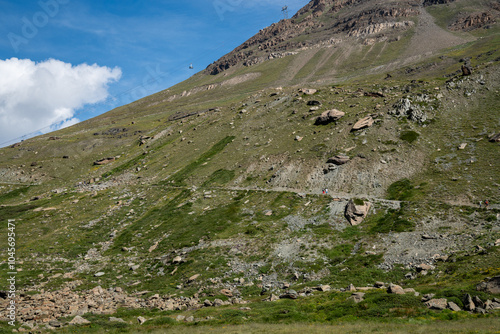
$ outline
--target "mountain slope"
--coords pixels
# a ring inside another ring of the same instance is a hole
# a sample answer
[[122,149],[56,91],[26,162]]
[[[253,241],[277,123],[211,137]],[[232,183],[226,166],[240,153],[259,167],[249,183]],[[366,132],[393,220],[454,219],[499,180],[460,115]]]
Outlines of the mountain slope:
[[[178,313],[198,317],[217,316],[215,305],[251,302],[251,317],[258,322],[280,322],[282,309],[292,309],[290,321],[301,321],[314,314],[321,323],[352,316],[371,318],[381,309],[390,317],[446,317],[446,312],[431,311],[415,296],[394,297],[381,290],[368,290],[365,301],[351,306],[342,292],[347,286],[372,287],[376,282],[395,283],[447,299],[465,310],[464,293],[492,301],[496,294],[488,291],[476,292],[476,285],[488,277],[499,276],[500,207],[498,142],[494,135],[499,133],[500,31],[497,23],[499,11],[496,1],[312,1],[291,19],[270,26],[204,70],[178,85],[69,128],[34,138],[0,150],[0,218],[16,220],[18,270],[19,320],[31,325],[80,314],[108,329],[102,320],[122,307],[160,309],[149,314],[157,326],[168,325]],[[236,306],[226,306],[228,320],[210,320],[214,324],[246,321],[247,315]],[[290,293],[289,288],[302,293],[303,300],[261,303],[263,298]],[[318,297],[304,298],[320,285],[331,285],[332,291]],[[40,314],[41,301],[59,299],[61,308],[52,303]],[[0,277],[6,279],[8,262],[2,260]],[[7,255],[6,240],[0,240],[2,255]],[[487,209],[477,204],[487,198],[491,203]],[[134,313],[123,313],[131,320]],[[464,312],[459,316],[474,317]]]

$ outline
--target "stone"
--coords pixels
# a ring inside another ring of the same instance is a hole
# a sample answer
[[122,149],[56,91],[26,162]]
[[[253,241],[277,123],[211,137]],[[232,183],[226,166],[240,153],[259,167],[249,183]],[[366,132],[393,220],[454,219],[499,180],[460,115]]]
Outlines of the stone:
[[474,311],[476,307],[473,301],[471,296],[468,294],[466,294],[463,299],[464,309],[468,311]]
[[218,307],[224,305],[224,302],[220,299],[215,299],[213,302],[213,306]]
[[299,142],[303,140],[303,137],[299,136],[297,136],[294,138],[296,139],[294,140]]
[[398,285],[392,284],[390,284],[387,290],[388,293],[393,294],[405,294],[405,293],[402,287]]
[[423,295],[421,299],[423,303],[424,302],[431,300],[435,295],[435,294],[430,293],[432,294],[427,294]]
[[297,299],[298,295],[298,293],[294,290],[288,290],[288,292],[284,294],[279,297],[281,299]]
[[204,302],[204,306],[207,307],[209,307],[213,306],[212,302],[209,300],[205,300]]
[[264,301],[268,301],[272,302],[276,301],[280,299],[281,298],[273,294],[271,294],[268,298],[264,299]]
[[331,287],[328,285],[321,285],[317,287],[317,290],[322,292],[326,292],[331,290]]
[[352,283],[347,287],[346,291],[353,292],[357,291],[356,290],[356,288]]
[[192,276],[188,279],[189,284],[190,283],[194,281],[201,276],[199,275],[201,274],[196,274]]
[[435,268],[431,266],[426,264],[421,264],[416,267],[417,271],[417,272],[428,271],[433,269]]
[[186,318],[186,317],[182,315],[178,315],[176,318],[176,320],[180,322],[180,321],[184,321]]
[[461,66],[462,74],[464,76],[468,76],[472,74],[472,70],[471,70],[470,66],[464,64],[464,65]]
[[370,127],[374,124],[374,121],[372,117],[370,116],[368,116],[364,118],[355,123],[351,130],[351,132],[359,130]]
[[194,322],[194,320],[195,320],[193,316],[190,316],[186,318],[185,321],[188,322]]
[[460,150],[464,150],[466,148],[467,144],[468,143],[463,143],[459,145],[458,149]]
[[315,89],[309,89],[303,88],[298,91],[306,95],[312,95],[316,93],[318,91]]
[[430,309],[443,310],[447,308],[448,306],[448,301],[444,298],[440,299],[432,299],[424,303]]
[[371,206],[371,203],[365,201],[363,205],[355,205],[353,200],[351,199],[346,206],[344,214],[345,217],[352,226],[355,226],[360,224],[363,222],[367,215]]
[[417,298],[420,295],[419,292],[418,293],[415,289],[411,288],[410,288],[403,289],[404,293],[407,294],[411,293],[415,295]]
[[375,281],[374,287],[379,288],[383,288],[385,285],[385,283],[383,282],[377,281],[376,283]]
[[456,312],[461,311],[461,309],[456,303],[452,302],[448,302],[448,309],[449,309]]
[[316,125],[326,125],[333,122],[337,121],[345,115],[345,113],[336,109],[332,109],[324,112],[316,119],[315,124]]
[[485,304],[478,296],[474,296],[472,299],[472,300],[474,303],[477,309],[478,308],[485,309]]
[[84,318],[78,315],[77,315],[68,323],[71,325],[75,325],[90,324],[91,322]]
[[109,320],[111,322],[116,322],[125,323],[125,322],[122,318],[110,317]]
[[138,323],[142,325],[143,324],[148,320],[144,318],[145,317],[139,316],[137,319]]
[[388,113],[394,115],[397,117],[405,116],[412,121],[421,123],[427,121],[427,116],[424,111],[423,112],[418,104],[414,104],[407,98],[405,98],[400,100],[392,106],[395,108]]
[[95,274],[94,273],[94,277],[100,277],[106,274],[103,272],[99,272]]
[[307,104],[309,106],[321,106],[321,102],[316,100],[310,100],[312,101],[308,101]]
[[180,256],[176,256],[172,261],[173,264],[180,264],[182,261],[182,257]]
[[116,159],[113,157],[109,158],[106,158],[98,160],[94,162],[94,165],[105,165],[115,161]]
[[332,163],[336,165],[341,165],[345,164],[350,161],[350,158],[348,156],[344,155],[337,155],[328,159],[327,163]]
[[364,299],[365,293],[357,292],[355,293],[353,293],[351,297],[347,298],[350,300],[352,300],[356,303],[359,303],[363,301]]
[[228,297],[232,297],[233,295],[233,294],[230,290],[226,289],[222,289],[221,291],[220,289],[220,293]]
[[49,326],[57,328],[62,327],[62,326],[61,322],[60,322],[56,320],[52,320],[50,321],[49,322]]
[[500,142],[500,133],[498,133],[494,135],[489,138],[489,141],[492,142]]
[[486,292],[490,294],[500,294],[500,276],[497,276],[490,279],[486,282],[482,282],[476,286],[476,290]]

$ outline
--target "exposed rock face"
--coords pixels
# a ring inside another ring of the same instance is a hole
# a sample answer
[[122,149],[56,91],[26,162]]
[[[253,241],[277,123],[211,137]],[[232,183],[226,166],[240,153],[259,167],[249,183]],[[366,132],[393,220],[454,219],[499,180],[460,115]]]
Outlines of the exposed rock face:
[[477,285],[476,289],[479,291],[483,291],[492,294],[500,294],[500,276],[497,276],[492,278],[487,282],[483,282]]
[[367,202],[364,202],[364,205],[355,205],[353,200],[351,199],[348,203],[345,209],[345,216],[346,218],[352,226],[355,226],[361,224],[366,217],[368,213],[371,206],[371,203]]
[[316,125],[326,125],[328,124],[336,121],[343,117],[345,114],[344,112],[334,109],[333,110],[329,110],[324,112],[316,119],[315,124]]
[[[496,18],[494,14],[490,12],[484,12],[482,13],[477,13],[460,18],[455,21],[457,22],[452,23],[449,27],[450,30],[458,31],[460,30],[465,31],[469,31],[477,29],[482,28],[488,25],[496,22]],[[498,12],[496,16],[498,17]]]
[[355,123],[351,131],[355,131],[370,127],[373,125],[374,121],[372,117],[370,116],[368,116],[364,118]]
[[[357,38],[368,35],[384,34],[399,30],[405,30],[412,27],[414,23],[409,20],[403,21],[399,18],[418,16],[420,11],[410,3],[384,2],[369,4],[362,0],[313,0],[297,12],[292,19],[281,21],[263,29],[257,34],[235,49],[206,68],[206,72],[212,75],[216,75],[239,64],[246,66],[253,66],[269,59],[279,58],[295,54],[303,48],[317,45],[330,44],[335,40],[340,40],[344,37]],[[306,32],[316,37],[307,41],[299,41],[294,38]],[[323,15],[337,15],[336,20],[320,20]],[[348,6],[349,10],[340,11]]]

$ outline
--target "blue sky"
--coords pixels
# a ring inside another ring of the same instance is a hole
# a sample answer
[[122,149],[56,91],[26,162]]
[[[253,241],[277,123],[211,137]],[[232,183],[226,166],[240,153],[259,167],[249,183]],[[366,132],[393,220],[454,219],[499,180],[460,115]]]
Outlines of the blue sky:
[[[265,27],[282,19],[281,8],[286,4],[289,8],[289,16],[308,3],[308,0],[258,0],[250,1],[236,0],[148,1],[126,0],[70,0],[10,1],[0,0],[0,146],[4,146],[40,129],[45,132],[76,123],[169,87],[188,78],[239,45]],[[194,70],[188,68],[193,62]]]

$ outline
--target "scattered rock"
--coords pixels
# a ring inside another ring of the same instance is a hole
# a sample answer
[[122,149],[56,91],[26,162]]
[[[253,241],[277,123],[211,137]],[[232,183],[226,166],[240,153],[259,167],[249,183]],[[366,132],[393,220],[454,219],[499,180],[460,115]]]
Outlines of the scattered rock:
[[318,91],[315,89],[309,89],[303,88],[298,91],[300,92],[307,95],[312,95],[316,93]]
[[356,292],[356,287],[351,283],[347,288],[346,290],[350,292]]
[[468,294],[466,294],[463,299],[463,302],[465,310],[470,311],[474,311],[476,307],[473,301],[471,296]]
[[366,202],[365,201],[363,205],[355,205],[353,200],[351,199],[346,206],[344,215],[351,225],[354,226],[361,224],[366,217],[368,213],[372,203]]
[[186,317],[182,315],[178,315],[176,318],[176,320],[180,322],[180,321],[184,321],[186,318]]
[[198,278],[199,278],[200,274],[197,274],[192,276],[188,279],[188,283],[190,283],[194,281]]
[[264,301],[268,301],[272,302],[276,301],[280,299],[281,298],[273,294],[271,294],[268,298],[264,299]]
[[105,165],[115,161],[116,159],[113,157],[109,158],[106,158],[98,160],[94,162],[94,165]]
[[440,299],[432,299],[424,303],[430,309],[443,310],[447,308],[448,306],[448,301],[444,298]]
[[423,110],[422,110],[418,104],[413,104],[408,97],[400,100],[392,106],[395,108],[388,113],[394,115],[397,117],[406,117],[412,121],[421,123],[427,121],[427,116]]
[[405,293],[402,287],[398,285],[392,284],[390,284],[387,290],[388,293],[393,294],[405,294]]
[[106,274],[103,272],[99,272],[95,274],[94,273],[94,277],[100,277]]
[[49,326],[56,328],[58,328],[62,327],[62,323],[57,320],[53,320],[49,321]]
[[172,261],[173,264],[178,264],[182,263],[182,257],[180,256],[176,256]]
[[497,276],[490,279],[486,282],[482,282],[476,286],[476,290],[486,292],[490,294],[500,294],[500,276]]
[[368,116],[364,118],[355,123],[351,130],[351,132],[366,128],[370,127],[373,125],[374,121],[372,117],[370,116]]
[[316,100],[310,100],[312,101],[308,101],[307,104],[309,106],[321,106],[321,102]]
[[344,112],[334,109],[333,110],[329,110],[324,112],[316,119],[315,124],[316,125],[326,125],[328,124],[336,121],[343,117],[345,114]]
[[500,142],[500,133],[498,133],[494,135],[489,138],[489,141],[492,142]]
[[337,155],[328,159],[327,163],[332,163],[336,165],[341,165],[345,164],[350,161],[350,160],[349,156],[343,155]]
[[91,322],[84,318],[78,315],[77,315],[68,323],[71,325],[75,325],[90,324]]
[[137,319],[138,323],[142,325],[143,324],[148,320],[144,318],[145,317],[139,316]]
[[364,299],[365,293],[359,292],[355,292],[357,293],[353,293],[351,297],[347,298],[350,300],[352,300],[356,303],[359,303],[363,301]]
[[422,296],[421,300],[422,302],[426,302],[432,299],[435,295],[436,294],[426,294]]
[[451,310],[456,312],[461,311],[461,309],[456,303],[452,302],[448,302],[448,308]]
[[299,141],[298,142],[302,141],[303,137],[299,136],[296,136],[295,139],[295,141]]
[[458,149],[460,150],[464,150],[466,148],[467,144],[468,143],[463,143],[459,145]]
[[116,322],[125,323],[125,322],[122,318],[110,317],[109,320],[111,322]]
[[297,299],[298,297],[298,293],[294,290],[288,290],[288,292],[284,294],[279,297],[281,299]]
[[230,290],[226,289],[222,289],[221,291],[220,289],[220,293],[228,297],[232,297],[233,295],[233,294]]

